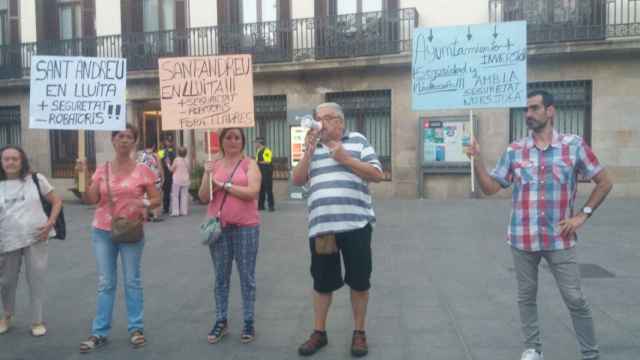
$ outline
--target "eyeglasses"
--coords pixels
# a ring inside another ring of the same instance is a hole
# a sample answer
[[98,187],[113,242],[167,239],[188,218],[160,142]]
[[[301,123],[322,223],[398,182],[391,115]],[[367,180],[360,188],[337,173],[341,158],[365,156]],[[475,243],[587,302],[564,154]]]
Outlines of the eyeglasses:
[[329,115],[327,116],[317,118],[318,121],[327,122],[333,122],[337,120],[341,120],[341,118],[337,116]]

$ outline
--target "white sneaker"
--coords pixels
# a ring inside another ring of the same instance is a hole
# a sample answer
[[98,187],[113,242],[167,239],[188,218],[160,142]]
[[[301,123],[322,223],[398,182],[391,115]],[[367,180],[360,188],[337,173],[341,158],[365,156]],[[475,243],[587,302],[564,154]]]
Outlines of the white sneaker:
[[47,330],[44,324],[33,324],[32,327],[31,332],[34,337],[40,337],[46,335],[47,331]]
[[532,349],[527,349],[523,352],[521,356],[521,360],[544,360],[543,354],[542,353],[538,353],[536,350],[531,348]]
[[4,334],[8,332],[10,327],[11,327],[11,318],[9,317],[3,317],[1,318],[0,319],[0,334]]

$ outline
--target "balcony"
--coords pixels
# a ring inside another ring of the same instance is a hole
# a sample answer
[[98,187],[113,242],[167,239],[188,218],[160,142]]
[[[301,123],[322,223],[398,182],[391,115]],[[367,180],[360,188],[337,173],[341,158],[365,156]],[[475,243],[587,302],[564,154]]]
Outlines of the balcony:
[[522,20],[528,21],[528,44],[558,43],[563,42],[609,40],[628,37],[640,37],[640,1],[636,0],[489,0],[489,7],[490,21],[495,22]]
[[252,54],[254,63],[293,63],[325,59],[333,59],[405,53],[411,52],[412,31],[418,25],[418,14],[415,8],[397,10],[312,18],[295,19],[286,21],[190,28],[185,31],[169,31],[134,33],[68,40],[0,46],[0,79],[16,79],[29,76],[32,55],[94,56],[103,57],[127,57],[129,70],[156,70],[159,57],[202,56],[241,53]]

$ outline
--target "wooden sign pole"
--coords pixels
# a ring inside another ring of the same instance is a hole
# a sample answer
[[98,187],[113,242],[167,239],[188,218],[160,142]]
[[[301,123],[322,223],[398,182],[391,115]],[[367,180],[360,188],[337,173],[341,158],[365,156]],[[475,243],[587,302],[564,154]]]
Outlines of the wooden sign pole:
[[[471,172],[471,193],[475,195],[475,171],[474,162],[474,158],[472,155],[471,160],[470,168]],[[474,141],[475,137],[474,131],[473,112],[473,110],[470,110],[469,114],[470,128],[470,132],[471,136],[470,142]]]
[[[211,130],[207,129],[207,150],[209,164],[212,160],[211,147]],[[213,196],[213,174],[209,173],[209,199],[211,200]]]
[[[78,130],[78,158],[83,161],[86,161],[85,138],[85,130]],[[89,169],[85,169],[85,171],[80,171],[78,174],[78,190],[81,194],[85,192],[86,184],[86,176],[85,172]]]

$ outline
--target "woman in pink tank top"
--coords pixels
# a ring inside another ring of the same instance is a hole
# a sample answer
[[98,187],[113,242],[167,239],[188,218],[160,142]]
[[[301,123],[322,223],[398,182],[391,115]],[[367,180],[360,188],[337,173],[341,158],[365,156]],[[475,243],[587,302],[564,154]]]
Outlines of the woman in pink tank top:
[[[207,163],[206,168],[199,191],[201,201],[209,203],[208,217],[216,216],[219,211],[222,228],[222,236],[216,241],[211,243],[209,248],[214,267],[215,283],[216,321],[208,335],[208,343],[218,343],[228,333],[228,303],[232,263],[235,259],[240,277],[244,323],[240,340],[245,343],[251,342],[255,337],[254,316],[255,294],[256,289],[255,268],[258,249],[260,220],[257,208],[257,201],[261,180],[261,174],[255,161],[244,154],[246,140],[242,128],[224,128],[220,134],[222,159]],[[213,182],[213,196],[210,196],[209,182]]]

